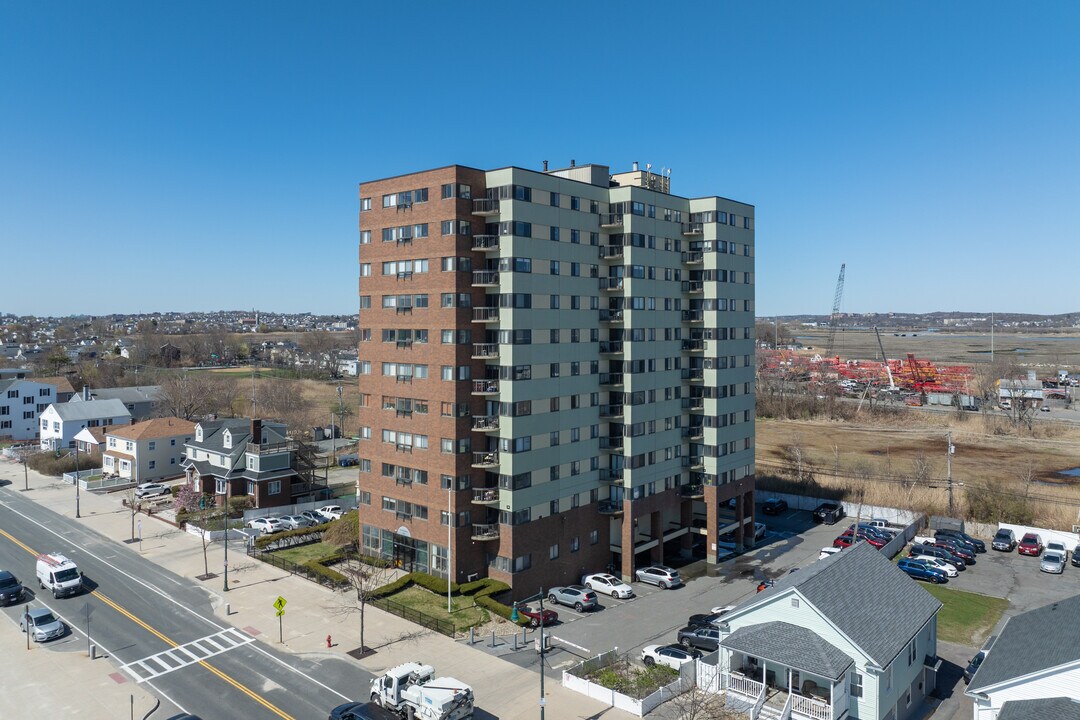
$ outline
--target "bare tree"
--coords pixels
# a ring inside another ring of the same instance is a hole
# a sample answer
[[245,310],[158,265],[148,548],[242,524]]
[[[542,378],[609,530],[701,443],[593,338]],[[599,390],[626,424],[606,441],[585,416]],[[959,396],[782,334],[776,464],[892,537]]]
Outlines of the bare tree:
[[350,586],[355,593],[356,606],[355,611],[359,617],[359,638],[361,655],[367,651],[365,643],[365,613],[367,605],[377,597],[376,590],[387,584],[391,580],[392,570],[388,561],[380,565],[371,565],[358,561],[344,568],[344,574],[348,579]]
[[303,395],[301,387],[295,382],[273,378],[265,378],[258,383],[257,392],[257,406],[259,414],[264,417],[273,418],[284,422],[296,431],[301,431],[312,423],[312,403]]
[[226,408],[230,408],[236,396],[235,384],[227,378],[219,378],[208,374],[185,372],[172,372],[162,376],[159,382],[161,389],[161,399],[158,404],[158,414],[162,416],[176,416],[190,421]]
[[181,487],[175,499],[174,508],[178,511],[184,511],[188,518],[200,524],[202,531],[201,535],[204,564],[204,574],[197,579],[206,580],[216,577],[216,574],[210,573],[208,565],[209,525],[208,521],[212,516],[225,513],[225,507],[219,509],[212,507],[208,510],[203,509],[209,499],[212,503],[212,496],[202,494],[193,481]]
[[745,717],[745,713],[735,711],[727,707],[724,696],[718,693],[710,692],[698,686],[695,686],[669,700],[667,704],[675,713],[673,720],[739,720]]
[[789,465],[789,470],[794,476],[799,485],[812,480],[812,473],[807,468],[806,450],[799,434],[795,433],[792,437],[792,442],[783,448],[783,453]]

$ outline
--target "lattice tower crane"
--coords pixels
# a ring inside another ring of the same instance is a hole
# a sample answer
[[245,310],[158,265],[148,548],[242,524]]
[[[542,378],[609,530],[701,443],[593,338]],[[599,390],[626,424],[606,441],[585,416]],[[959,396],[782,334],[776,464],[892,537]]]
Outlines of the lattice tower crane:
[[831,358],[833,350],[836,328],[839,321],[840,309],[843,293],[846,264],[842,264],[837,282],[832,312],[830,316],[825,358]]

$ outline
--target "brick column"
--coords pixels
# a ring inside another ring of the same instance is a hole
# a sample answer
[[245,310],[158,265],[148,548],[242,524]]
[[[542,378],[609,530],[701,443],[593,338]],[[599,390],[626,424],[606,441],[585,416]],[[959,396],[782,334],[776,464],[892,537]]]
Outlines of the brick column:
[[659,511],[653,511],[650,515],[652,537],[658,541],[658,545],[650,550],[650,561],[657,564],[663,563],[663,541],[664,529],[662,525],[662,513]]

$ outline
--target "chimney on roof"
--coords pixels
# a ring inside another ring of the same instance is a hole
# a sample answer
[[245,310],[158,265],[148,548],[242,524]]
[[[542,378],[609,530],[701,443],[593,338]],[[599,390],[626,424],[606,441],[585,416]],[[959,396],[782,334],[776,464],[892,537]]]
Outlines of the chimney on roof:
[[251,442],[257,445],[262,445],[261,419],[251,419],[251,432],[252,438]]
[[570,168],[574,168],[576,165],[576,161],[573,159],[571,159],[570,162]]
[[546,172],[548,171],[548,160],[543,160],[543,171]]
[[639,165],[637,161],[634,161],[632,165],[632,170],[636,172],[637,171],[639,170]]
[[91,400],[91,391],[89,385],[84,385],[83,392],[83,400]]

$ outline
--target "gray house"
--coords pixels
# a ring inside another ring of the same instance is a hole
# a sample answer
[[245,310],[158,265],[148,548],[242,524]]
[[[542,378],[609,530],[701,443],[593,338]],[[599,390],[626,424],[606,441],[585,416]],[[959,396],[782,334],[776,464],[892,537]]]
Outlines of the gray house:
[[89,400],[97,400],[116,399],[121,401],[129,411],[133,422],[143,421],[154,417],[156,406],[161,397],[161,386],[139,386],[95,389],[85,386],[81,394],[76,394],[71,398],[71,402],[77,402]]
[[722,617],[719,650],[700,667],[699,685],[727,693],[729,703],[744,705],[752,720],[783,717],[798,720],[839,720],[850,717],[865,720],[906,720],[917,712],[924,698],[936,686],[936,622],[941,603],[868,543],[861,543],[791,574]]

